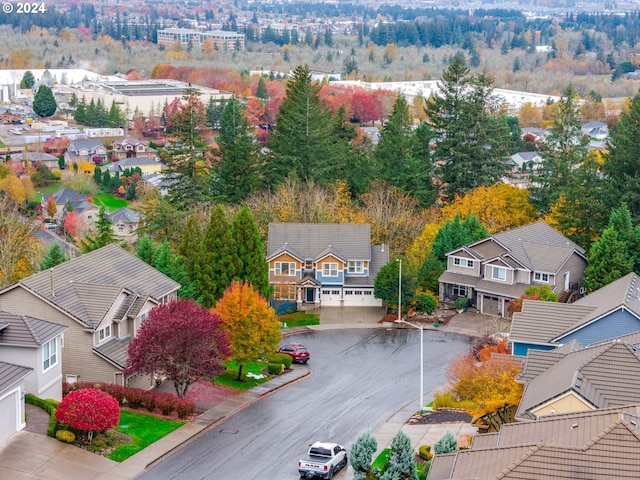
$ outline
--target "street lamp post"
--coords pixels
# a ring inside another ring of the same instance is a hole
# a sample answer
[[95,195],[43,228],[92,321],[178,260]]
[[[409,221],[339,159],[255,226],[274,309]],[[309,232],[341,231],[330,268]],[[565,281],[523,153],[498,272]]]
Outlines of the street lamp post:
[[424,331],[423,324],[419,324],[419,325],[403,320],[399,318],[395,323],[403,323],[420,330],[420,401],[419,410],[421,414],[424,406],[424,350],[423,333]]
[[402,321],[401,320],[401,298],[402,290],[401,286],[402,274],[402,260],[403,259],[399,258],[395,260],[399,262],[399,270],[398,291],[398,322]]

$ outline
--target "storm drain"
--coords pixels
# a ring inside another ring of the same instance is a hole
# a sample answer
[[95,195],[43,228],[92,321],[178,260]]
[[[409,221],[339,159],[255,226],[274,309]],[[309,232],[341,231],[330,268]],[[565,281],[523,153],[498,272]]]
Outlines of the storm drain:
[[221,433],[232,434],[236,434],[240,431],[237,430],[229,429],[223,429],[222,428]]

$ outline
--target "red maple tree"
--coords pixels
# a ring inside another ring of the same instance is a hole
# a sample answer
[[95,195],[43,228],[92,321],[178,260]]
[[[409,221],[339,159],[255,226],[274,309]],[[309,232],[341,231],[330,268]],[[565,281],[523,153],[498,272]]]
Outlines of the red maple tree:
[[116,399],[107,393],[96,389],[89,388],[76,390],[71,392],[65,396],[58,406],[55,415],[57,420],[79,430],[85,430],[89,432],[89,438],[91,441],[94,431],[102,431],[117,426],[120,414],[120,408]]

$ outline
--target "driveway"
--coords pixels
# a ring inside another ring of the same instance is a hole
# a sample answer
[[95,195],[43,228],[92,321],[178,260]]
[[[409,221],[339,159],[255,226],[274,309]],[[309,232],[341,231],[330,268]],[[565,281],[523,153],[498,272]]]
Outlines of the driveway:
[[320,327],[332,328],[336,328],[348,326],[349,328],[368,327],[375,327],[385,314],[386,310],[384,307],[364,307],[321,307],[315,310],[309,311],[309,313],[320,313]]

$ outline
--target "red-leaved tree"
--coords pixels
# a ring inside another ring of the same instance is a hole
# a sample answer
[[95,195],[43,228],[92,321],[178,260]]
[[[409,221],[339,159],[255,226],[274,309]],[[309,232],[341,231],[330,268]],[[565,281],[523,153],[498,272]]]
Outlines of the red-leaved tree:
[[152,309],[128,348],[128,359],[126,373],[157,374],[163,375],[172,380],[178,396],[184,398],[190,385],[203,376],[218,376],[224,369],[223,364],[231,355],[229,336],[220,317],[203,309],[191,300],[178,300]]
[[120,408],[116,399],[107,393],[96,389],[89,388],[76,390],[71,392],[64,397],[58,406],[55,415],[57,420],[79,430],[87,430],[90,442],[92,439],[94,431],[102,431],[117,426],[120,414]]

